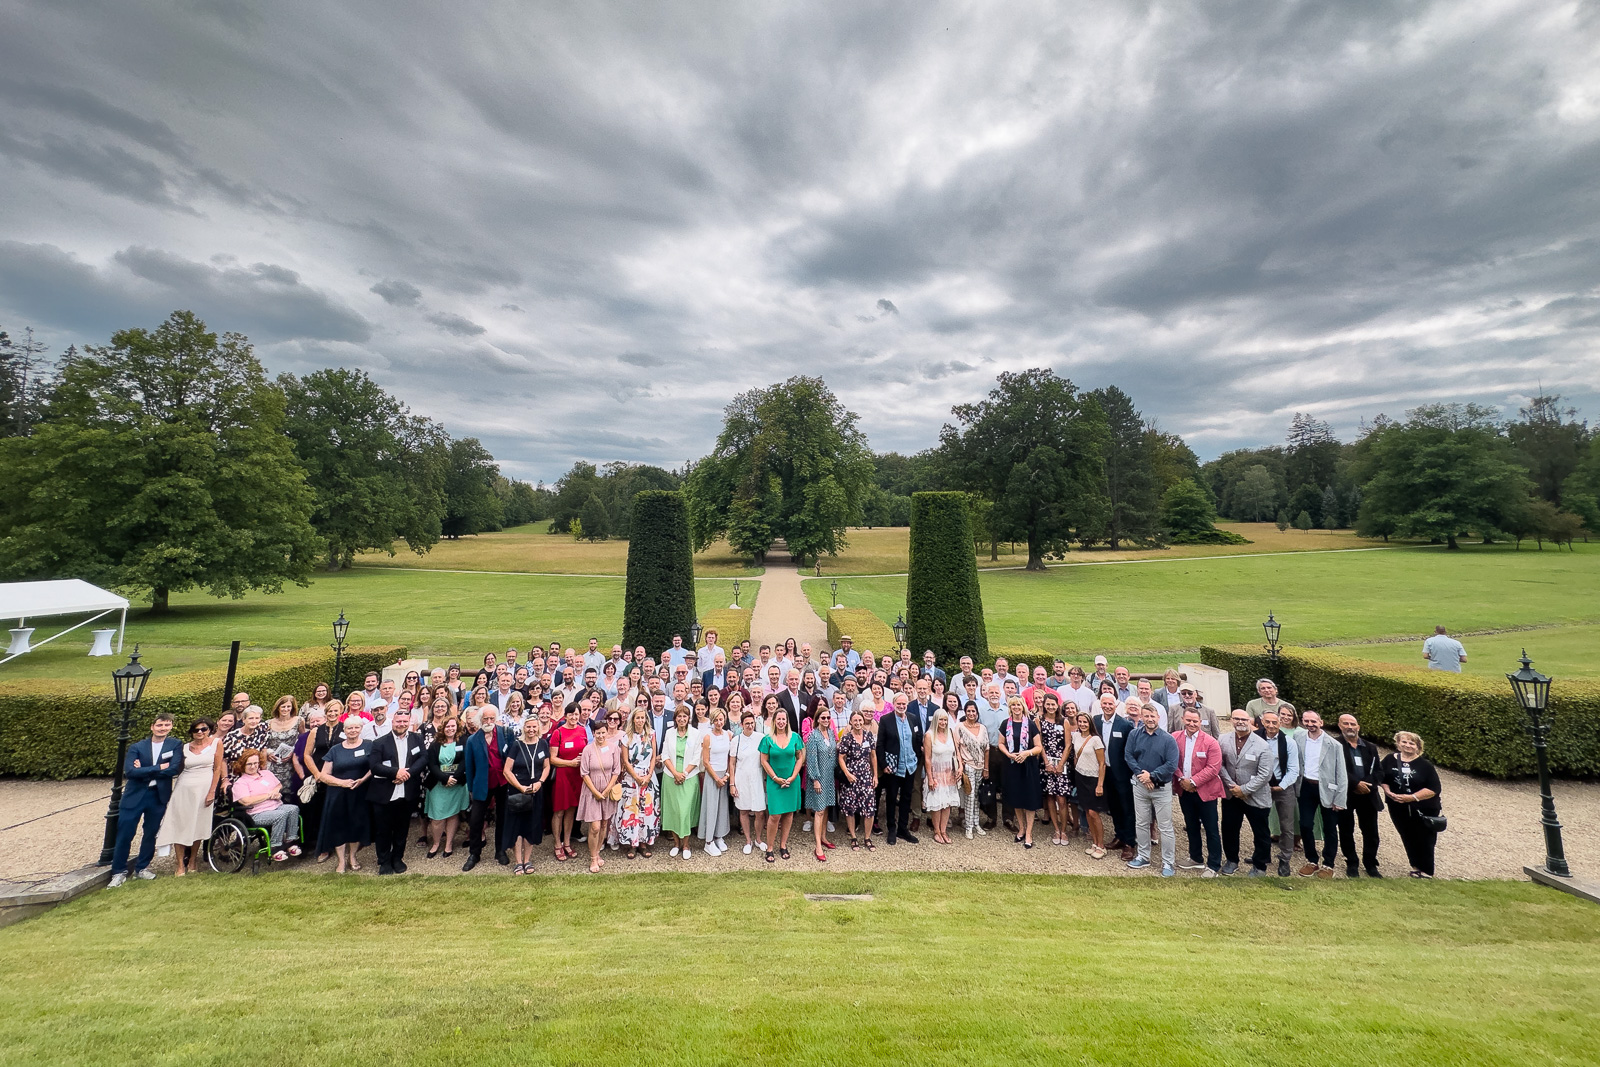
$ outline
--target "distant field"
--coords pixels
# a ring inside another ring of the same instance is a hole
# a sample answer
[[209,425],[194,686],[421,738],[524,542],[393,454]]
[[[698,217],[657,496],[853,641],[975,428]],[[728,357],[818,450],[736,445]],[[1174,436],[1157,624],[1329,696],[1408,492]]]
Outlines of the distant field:
[[[1168,558],[1320,550],[1384,545],[1383,541],[1358,538],[1353,531],[1280,531],[1271,523],[1219,523],[1219,528],[1238,533],[1254,542],[1247,545],[1204,546],[1181,546],[1168,549],[1149,549],[1072,551],[1067,559],[1072,562],[1154,558]],[[848,531],[849,546],[836,558],[824,557],[821,563],[823,576],[901,573],[908,568],[909,528],[853,528]],[[980,568],[1005,568],[1025,566],[1027,559],[1026,544],[1000,544],[998,559],[991,560],[987,544],[975,553]]]
[[[353,644],[402,644],[421,655],[454,655],[476,659],[490,648],[527,647],[533,641],[575,644],[595,635],[608,645],[620,637],[625,582],[619,578],[548,577],[531,575],[449,574],[406,569],[358,566],[352,570],[317,576],[310,588],[289,587],[278,595],[253,594],[235,602],[193,593],[172,596],[173,611],[165,618],[130,612],[125,649],[140,641],[145,664],[165,671],[225,665],[231,639],[244,641],[243,657],[330,643],[332,622],[342,610],[351,623],[347,640]],[[126,658],[87,658],[88,633],[79,631],[0,667],[0,682],[31,677],[104,677]],[[731,601],[731,582],[717,580],[696,583],[699,610],[726,607]],[[744,580],[740,603],[753,605],[760,581]],[[41,626],[38,639],[50,633]]]
[[[359,555],[357,565],[401,568],[620,575],[626,572],[628,542],[613,540],[595,542],[575,541],[570,535],[549,533],[547,521],[438,543],[428,554],[420,556],[406,549],[403,543],[397,544],[395,557],[379,551]],[[760,572],[733,555],[725,542],[720,542],[695,557],[696,575],[703,577],[756,575]]]
[[[0,932],[0,1060],[20,1067],[141,1063],[264,1064],[298,1067],[431,1064],[874,1065],[1061,1064],[1590,1065],[1600,1036],[1594,993],[1600,981],[1600,909],[1528,882],[1298,881],[1103,879],[974,874],[798,874],[788,864],[766,873],[575,878],[363,878],[276,873],[160,880],[92,894]],[[805,893],[872,893],[872,901],[810,902]]]
[[[1385,550],[1061,567],[1041,574],[1021,571],[986,572],[980,575],[990,642],[995,647],[1037,647],[1085,659],[1100,651],[1125,653],[1130,667],[1170,661],[1171,656],[1139,657],[1140,653],[1197,648],[1202,642],[1257,642],[1263,639],[1261,624],[1270,609],[1282,624],[1285,643],[1344,641],[1430,633],[1437,622],[1459,631],[1523,625],[1600,623],[1600,545],[1577,545],[1577,552],[1515,551],[1507,546],[1469,546],[1455,553],[1434,546]],[[840,578],[839,601],[848,606],[869,608],[889,622],[905,607],[905,578]],[[1482,658],[1474,667],[1488,672],[1496,649],[1526,640],[1531,654],[1539,658],[1541,634],[1550,634],[1557,661],[1573,673],[1600,674],[1600,665],[1581,663],[1584,631],[1535,631],[1481,646]],[[806,581],[807,598],[822,613],[828,605],[828,582]],[[1410,660],[1409,646],[1379,646],[1400,661]],[[1341,648],[1367,656],[1371,649]]]
[[[1468,651],[1465,673],[1498,677],[1517,668],[1522,650],[1526,648],[1537,669],[1556,678],[1600,675],[1600,625],[1558,627],[1461,638]],[[1371,660],[1421,666],[1427,666],[1421,655],[1421,639],[1400,643],[1331,646],[1330,651]]]

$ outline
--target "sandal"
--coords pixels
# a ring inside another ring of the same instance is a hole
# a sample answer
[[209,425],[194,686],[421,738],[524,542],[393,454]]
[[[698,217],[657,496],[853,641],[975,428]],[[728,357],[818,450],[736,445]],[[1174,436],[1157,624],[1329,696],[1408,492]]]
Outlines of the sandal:
[[288,854],[281,850],[272,853],[272,862],[285,862],[288,858]]
[[302,849],[297,845],[291,845],[288,849],[288,855],[292,857],[299,857],[302,853]]
[[782,859],[787,860],[791,858],[790,851],[786,848],[780,848],[777,853]]
[[640,850],[642,857],[647,859],[652,857],[652,850],[647,847]]
[[362,869],[361,865],[353,859],[349,861],[349,865],[351,869],[358,871]]
[[864,842],[864,847],[869,851],[876,852],[875,846],[871,839],[867,838]]
[[770,864],[776,862],[775,854],[769,851],[764,853],[765,861]]
[[850,839],[850,847],[852,851],[857,851],[860,847],[856,839],[852,836]]
[[636,851],[634,848],[630,848],[626,854],[626,859],[632,860],[636,858]]

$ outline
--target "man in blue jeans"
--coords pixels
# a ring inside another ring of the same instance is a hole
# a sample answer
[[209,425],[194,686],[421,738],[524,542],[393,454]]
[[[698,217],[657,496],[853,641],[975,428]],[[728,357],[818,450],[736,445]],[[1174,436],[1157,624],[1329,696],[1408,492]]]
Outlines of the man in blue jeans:
[[152,722],[150,739],[135,742],[126,753],[123,770],[125,785],[118,811],[117,835],[114,848],[109,889],[125,884],[129,874],[129,851],[142,818],[144,822],[143,840],[133,868],[134,877],[151,881],[156,875],[147,868],[154,858],[156,837],[171,793],[172,781],[182,769],[184,762],[182,742],[170,737],[173,721],[170,715],[160,712]]

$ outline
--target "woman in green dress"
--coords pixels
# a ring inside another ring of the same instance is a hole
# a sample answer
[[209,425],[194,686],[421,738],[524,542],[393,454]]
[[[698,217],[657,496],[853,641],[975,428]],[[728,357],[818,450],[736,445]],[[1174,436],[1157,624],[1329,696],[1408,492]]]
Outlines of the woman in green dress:
[[679,702],[674,714],[674,725],[664,732],[660,753],[660,764],[663,770],[661,797],[662,818],[661,829],[673,837],[672,857],[692,858],[687,840],[700,813],[699,764],[703,745],[699,732],[691,725],[691,710],[687,702]]
[[[786,860],[790,858],[787,843],[794,816],[801,803],[800,762],[803,746],[799,735],[791,729],[788,711],[780,706],[773,714],[771,734],[763,738],[758,749],[764,774],[767,803],[767,841],[776,848],[778,856]],[[766,862],[775,862],[773,850],[766,853]]]
[[442,845],[446,859],[452,856],[460,814],[468,808],[470,800],[463,767],[465,746],[458,741],[459,720],[452,717],[445,720],[444,728],[431,747],[429,755],[433,782],[426,794],[423,812],[429,821],[428,827],[430,847],[427,854],[430,859],[437,856]]

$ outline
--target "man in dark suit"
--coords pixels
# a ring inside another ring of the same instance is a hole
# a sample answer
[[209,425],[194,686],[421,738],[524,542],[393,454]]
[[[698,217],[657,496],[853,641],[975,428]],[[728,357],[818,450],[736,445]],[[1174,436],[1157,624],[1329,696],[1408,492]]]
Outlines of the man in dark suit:
[[707,691],[713,688],[725,693],[728,689],[729,675],[726,665],[726,657],[724,653],[718,651],[714,656],[712,669],[706,671],[701,674],[702,688]]
[[930,648],[923,653],[923,675],[939,681],[947,681],[946,672],[937,666],[935,653]]
[[1336,814],[1341,844],[1345,853],[1348,877],[1357,878],[1360,872],[1356,862],[1355,831],[1358,820],[1362,838],[1361,861],[1369,877],[1382,877],[1378,867],[1379,827],[1378,812],[1383,809],[1379,771],[1375,765],[1381,758],[1375,745],[1361,737],[1359,723],[1354,715],[1342,714],[1338,720],[1349,785],[1347,805]]
[[486,705],[481,712],[480,729],[467,738],[464,748],[464,770],[470,798],[468,815],[469,829],[469,856],[463,866],[463,871],[470,871],[479,863],[485,842],[485,824],[490,804],[494,806],[494,852],[498,862],[508,866],[510,861],[503,844],[503,811],[507,789],[503,775],[502,762],[506,740],[495,711]]
[[894,698],[895,712],[880,719],[876,749],[884,795],[883,821],[887,845],[895,845],[900,838],[914,844],[919,842],[908,827],[913,788],[921,761],[924,733],[918,719],[907,714],[909,702],[904,693],[897,693]]
[[125,786],[118,810],[117,834],[113,854],[110,887],[120,887],[129,877],[129,851],[141,820],[145,822],[141,846],[133,867],[133,876],[150,881],[156,875],[147,868],[154,858],[156,837],[171,794],[172,782],[184,765],[183,745],[177,739],[170,737],[173,721],[169,714],[159,713],[152,722],[150,739],[137,741],[126,752],[123,769]]
[[[931,679],[924,675],[915,683],[915,695],[907,707],[907,716],[918,723],[924,734],[932,730],[938,707],[931,695]],[[923,790],[919,788],[913,788],[913,802],[918,811],[922,810],[921,798]],[[913,818],[911,825],[913,830],[920,828],[920,818]],[[922,768],[918,783],[925,781],[926,768]],[[950,729],[954,729],[956,724],[952,722]]]
[[410,712],[398,710],[393,717],[391,733],[372,741],[371,767],[372,779],[367,791],[371,828],[377,855],[379,875],[404,873],[407,868],[403,858],[410,827],[410,816],[415,809],[420,792],[422,771],[426,761],[426,750],[419,735],[410,731]]
[[1099,698],[1101,715],[1093,721],[1105,747],[1107,799],[1116,838],[1107,848],[1120,847],[1123,860],[1131,860],[1134,855],[1133,796],[1131,776],[1124,754],[1127,741],[1134,729],[1132,721],[1117,712],[1117,699],[1107,692]]
[[803,720],[812,716],[817,702],[816,698],[805,694],[800,689],[801,673],[796,669],[789,669],[786,681],[786,688],[778,694],[779,706],[788,711],[792,729],[798,731]]

